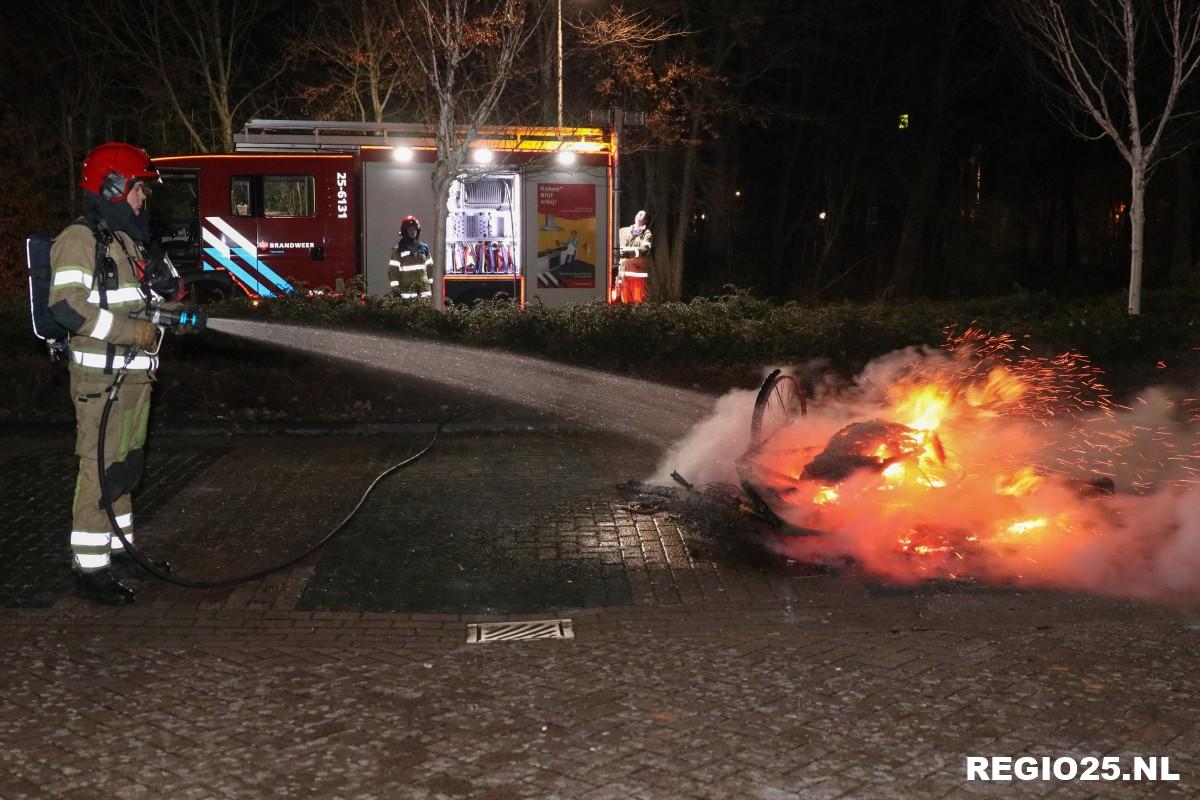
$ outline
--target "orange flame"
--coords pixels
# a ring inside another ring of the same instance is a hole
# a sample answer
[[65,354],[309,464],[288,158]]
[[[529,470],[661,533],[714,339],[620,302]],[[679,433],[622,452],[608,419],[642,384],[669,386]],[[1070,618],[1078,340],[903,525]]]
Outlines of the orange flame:
[[[890,386],[836,398],[834,411],[823,418],[820,409],[781,427],[740,461],[744,485],[762,485],[776,515],[797,530],[821,535],[785,540],[779,545],[792,557],[853,556],[872,570],[902,581],[937,577],[999,579],[1070,585],[1088,582],[1074,573],[1082,562],[1077,554],[1122,534],[1121,501],[1094,479],[1123,470],[1133,477],[1125,485],[1139,490],[1154,484],[1165,463],[1178,462],[1188,481],[1195,481],[1200,446],[1180,447],[1160,428],[1117,424],[1118,409],[1090,361],[1076,353],[1038,359],[1009,335],[991,336],[973,329],[949,341],[949,358],[911,356],[890,366],[898,377]],[[1134,460],[1131,447],[1138,436],[1154,440],[1165,454],[1159,462],[1143,454]]]
[[920,385],[908,390],[896,405],[894,417],[903,424],[916,431],[934,431],[940,426],[950,409],[950,397],[943,387],[936,385]]
[[1036,490],[1043,480],[1032,467],[1023,467],[1012,474],[998,478],[996,484],[997,494],[1020,497],[1025,496]]

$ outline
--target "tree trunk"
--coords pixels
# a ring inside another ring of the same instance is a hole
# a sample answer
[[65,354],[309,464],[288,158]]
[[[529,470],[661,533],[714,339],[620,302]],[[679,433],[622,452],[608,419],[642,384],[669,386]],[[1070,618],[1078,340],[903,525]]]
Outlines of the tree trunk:
[[[674,193],[670,180],[677,171],[674,153],[669,150],[644,153],[641,158],[641,173],[644,185],[642,206],[651,216],[652,230],[656,231],[653,248],[649,257],[651,261],[651,298],[657,301],[670,299],[672,280],[672,266],[676,260],[674,241],[669,224],[673,207],[671,203]],[[622,205],[623,225],[631,222],[639,207],[631,202]]]
[[700,131],[699,119],[694,119],[692,127],[693,137],[686,146],[673,242],[673,250],[670,268],[669,300],[679,301],[682,296],[682,281],[684,268],[685,242],[692,212],[698,144],[694,144]]
[[556,123],[557,109],[557,90],[556,85],[557,57],[556,19],[554,14],[548,14],[549,18],[545,24],[538,26],[537,46],[542,50],[542,57],[539,64],[540,90],[539,95],[542,99],[542,110],[541,117],[543,124],[552,125]]
[[1177,287],[1194,285],[1195,279],[1195,268],[1193,244],[1194,240],[1195,186],[1193,171],[1193,161],[1189,152],[1185,151],[1174,157],[1175,194],[1173,206],[1173,238],[1170,268],[1170,285]]
[[1146,167],[1140,150],[1135,149],[1131,183],[1131,200],[1129,214],[1131,229],[1131,251],[1128,313],[1132,316],[1141,314],[1141,295],[1144,249]]
[[441,310],[444,306],[444,286],[443,277],[445,270],[444,260],[447,249],[447,241],[448,233],[446,229],[448,200],[451,187],[456,176],[456,171],[447,164],[440,160],[436,163],[432,178],[434,197],[434,249],[432,253],[434,264],[432,279],[432,299],[434,309]]
[[76,184],[77,180],[75,171],[77,158],[73,148],[74,138],[74,117],[68,113],[64,113],[61,117],[60,140],[66,166],[68,202],[66,206],[74,212],[76,207],[78,195]]

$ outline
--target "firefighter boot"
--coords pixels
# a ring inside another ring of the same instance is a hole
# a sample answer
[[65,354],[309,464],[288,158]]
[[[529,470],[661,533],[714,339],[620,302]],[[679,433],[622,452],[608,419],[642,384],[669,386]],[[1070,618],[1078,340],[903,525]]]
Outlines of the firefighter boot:
[[75,574],[75,589],[77,594],[86,599],[108,606],[123,606],[133,602],[135,595],[134,591],[117,580],[111,569],[103,569],[95,572]]

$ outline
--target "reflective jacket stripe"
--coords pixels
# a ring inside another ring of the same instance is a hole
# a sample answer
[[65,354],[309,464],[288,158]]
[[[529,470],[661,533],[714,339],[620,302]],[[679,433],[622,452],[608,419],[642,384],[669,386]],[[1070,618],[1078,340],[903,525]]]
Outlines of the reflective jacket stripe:
[[[110,370],[124,363],[124,358],[120,357],[110,360],[109,356],[104,354],[83,352],[76,350],[71,350],[71,356],[73,362],[83,367],[91,369]],[[133,358],[126,367],[130,370],[153,370],[158,368],[158,358],[144,355],[140,355]]]
[[106,310],[101,310],[98,314],[95,324],[91,332],[86,335],[96,339],[105,339],[112,329],[114,320],[112,313]]
[[[108,306],[133,304],[144,302],[145,298],[140,289],[135,287],[110,290],[106,291]],[[101,291],[94,290],[87,296],[87,302],[96,305],[101,305]]]
[[74,284],[83,285],[86,289],[91,289],[93,284],[93,279],[92,275],[79,268],[73,267],[55,269],[53,276],[53,286],[61,286]]
[[645,272],[641,272],[625,271],[624,274],[625,277],[642,278],[648,278],[649,273]]

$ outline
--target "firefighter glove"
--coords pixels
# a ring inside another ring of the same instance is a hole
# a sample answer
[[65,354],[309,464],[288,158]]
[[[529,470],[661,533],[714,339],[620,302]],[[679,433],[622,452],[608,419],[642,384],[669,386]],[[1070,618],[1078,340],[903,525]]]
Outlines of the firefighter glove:
[[133,343],[139,350],[148,351],[154,349],[158,339],[158,328],[153,324],[144,320],[134,320],[133,339]]

